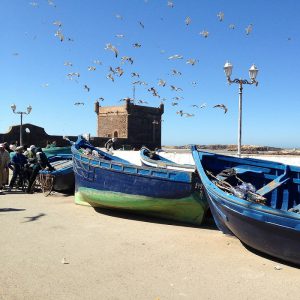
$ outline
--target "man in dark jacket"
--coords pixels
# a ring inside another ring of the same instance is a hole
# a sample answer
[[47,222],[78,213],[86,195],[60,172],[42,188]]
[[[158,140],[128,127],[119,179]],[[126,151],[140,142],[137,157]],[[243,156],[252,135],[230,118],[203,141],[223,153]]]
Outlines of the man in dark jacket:
[[23,148],[24,147],[20,146],[16,148],[15,153],[12,158],[11,161],[11,162],[13,166],[13,175],[10,182],[8,190],[9,191],[12,189],[18,176],[19,176],[21,182],[24,178],[23,177],[23,173],[24,167],[27,162],[27,158],[23,155]]
[[32,186],[40,170],[47,168],[50,170],[48,171],[52,171],[56,170],[52,167],[46,155],[39,146],[38,148],[34,148],[33,150],[36,156],[36,162],[33,166],[32,168],[33,170],[29,180],[29,184],[27,189],[26,191],[27,193],[31,193]]
[[105,143],[105,147],[107,151],[110,151],[112,147],[112,150],[115,150],[115,146],[117,139],[118,138],[113,137],[115,138],[110,139]]

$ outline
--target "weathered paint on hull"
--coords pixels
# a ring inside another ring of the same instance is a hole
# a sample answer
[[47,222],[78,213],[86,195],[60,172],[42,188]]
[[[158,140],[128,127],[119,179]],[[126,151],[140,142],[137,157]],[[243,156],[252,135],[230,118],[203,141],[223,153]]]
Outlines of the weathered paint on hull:
[[75,203],[82,205],[90,205],[94,207],[100,207],[124,210],[157,217],[191,224],[196,225],[200,225],[206,212],[208,205],[205,196],[199,192],[195,192],[187,197],[176,199],[172,199],[156,198],[138,195],[127,194],[116,192],[97,190],[90,188],[79,187],[75,194]]

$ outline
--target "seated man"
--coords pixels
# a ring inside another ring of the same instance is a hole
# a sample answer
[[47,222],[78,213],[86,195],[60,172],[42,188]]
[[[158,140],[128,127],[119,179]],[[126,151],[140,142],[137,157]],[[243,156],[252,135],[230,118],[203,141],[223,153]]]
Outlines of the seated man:
[[38,148],[33,149],[33,151],[36,155],[36,163],[34,163],[32,168],[33,170],[29,180],[29,184],[27,189],[26,191],[27,193],[31,193],[31,189],[34,182],[40,170],[44,169],[48,167],[49,171],[54,171],[55,169],[56,168],[52,167],[46,155],[39,146]]
[[117,140],[117,138],[113,137],[115,138],[110,139],[105,143],[105,147],[107,151],[110,151],[112,147],[112,150],[115,150],[115,144]]

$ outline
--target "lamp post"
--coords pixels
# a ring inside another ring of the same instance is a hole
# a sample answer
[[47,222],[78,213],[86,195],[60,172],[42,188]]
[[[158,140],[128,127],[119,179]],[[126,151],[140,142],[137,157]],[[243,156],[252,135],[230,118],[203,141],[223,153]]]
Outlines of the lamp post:
[[26,112],[16,111],[16,106],[17,105],[13,104],[11,106],[12,111],[16,114],[20,114],[21,121],[20,124],[20,145],[21,147],[23,143],[22,138],[22,133],[23,119],[23,115],[27,115],[31,113],[32,108],[30,104],[27,108],[27,111]]
[[252,85],[253,84],[258,85],[258,83],[256,80],[256,78],[258,71],[257,67],[254,64],[250,67],[249,72],[249,76],[251,81],[241,79],[237,79],[231,80],[230,75],[231,77],[233,66],[230,62],[226,62],[224,66],[224,71],[227,78],[228,84],[235,83],[239,84],[239,107],[238,128],[238,156],[241,157],[241,149],[242,129],[242,96],[243,84],[248,84]]

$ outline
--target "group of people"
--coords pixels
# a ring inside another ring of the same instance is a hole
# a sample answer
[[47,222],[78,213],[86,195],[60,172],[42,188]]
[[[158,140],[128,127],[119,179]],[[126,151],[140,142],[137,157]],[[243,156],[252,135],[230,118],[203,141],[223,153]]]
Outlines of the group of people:
[[[13,149],[6,143],[0,143],[0,193],[3,193],[3,190],[11,191],[13,188],[18,178],[22,183],[26,176],[29,181],[26,191],[27,193],[31,193],[33,184],[40,170],[47,168],[51,171],[55,170],[54,169],[49,162],[48,158],[41,148],[34,145],[32,145],[25,150],[23,146],[18,146]],[[9,179],[9,170],[12,170],[13,173],[10,182]],[[14,152],[12,155],[9,153]]]

